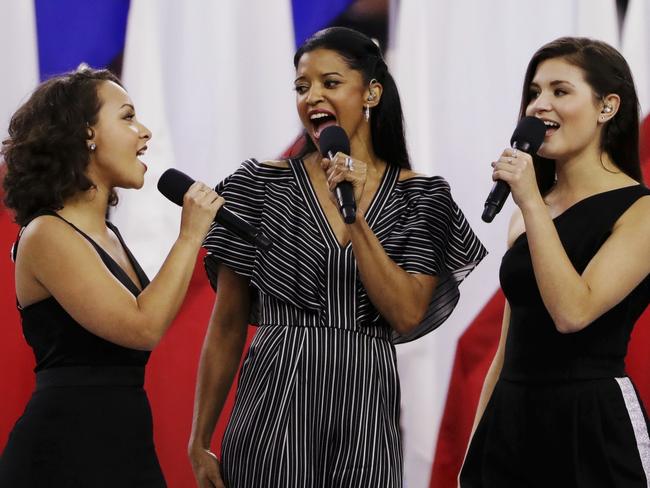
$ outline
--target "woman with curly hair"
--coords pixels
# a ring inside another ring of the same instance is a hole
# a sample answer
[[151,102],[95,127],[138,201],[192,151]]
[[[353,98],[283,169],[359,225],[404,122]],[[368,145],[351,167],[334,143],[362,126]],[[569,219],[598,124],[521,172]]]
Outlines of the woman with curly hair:
[[200,245],[224,199],[202,183],[195,183],[185,195],[179,235],[155,279],[151,283],[126,246],[116,227],[105,219],[109,206],[117,203],[114,188],[141,188],[147,167],[138,159],[145,151],[152,133],[137,120],[133,103],[119,81],[111,72],[86,68],[51,79],[41,84],[11,119],[8,139],[3,142],[2,152],[7,168],[4,184],[6,205],[15,211],[16,221],[22,227],[14,251],[17,305],[22,319],[23,335],[35,354],[36,389],[11,433],[0,463],[0,486],[29,486],[158,487],[166,485],[154,449],[150,407],[143,386],[145,366],[151,349],[158,343],[179,309],[187,289]]

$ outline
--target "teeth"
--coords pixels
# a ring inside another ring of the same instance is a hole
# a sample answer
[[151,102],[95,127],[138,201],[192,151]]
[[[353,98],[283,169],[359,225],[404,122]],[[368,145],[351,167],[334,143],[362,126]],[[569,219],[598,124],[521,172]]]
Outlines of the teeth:
[[559,124],[555,122],[551,121],[549,121],[543,120],[544,124],[548,127],[555,128],[559,127]]
[[331,114],[323,113],[317,113],[310,116],[310,120],[314,120],[323,118],[331,116],[329,115]]

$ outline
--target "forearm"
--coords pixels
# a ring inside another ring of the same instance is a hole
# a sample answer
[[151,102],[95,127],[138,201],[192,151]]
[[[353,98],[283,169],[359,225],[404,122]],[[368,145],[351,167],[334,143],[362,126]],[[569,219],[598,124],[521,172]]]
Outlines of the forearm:
[[380,313],[391,325],[394,329],[401,333],[407,333],[419,324],[428,306],[430,298],[430,290],[426,289],[418,280],[398,266],[386,253],[381,244],[368,225],[363,214],[359,212],[355,223],[348,226],[350,233],[353,250],[357,264],[360,277],[371,301]]
[[240,326],[232,327],[228,334],[223,330],[207,335],[204,344],[199,365],[197,384],[195,395],[194,410],[192,429],[190,440],[190,450],[193,446],[208,449],[217,422],[238,369],[246,338],[247,324],[240,324]]
[[201,242],[195,240],[179,238],[174,244],[160,270],[151,282],[137,298],[138,311],[142,321],[142,325],[147,331],[155,345],[160,340],[178,312],[184,300],[193,272]]
[[568,333],[577,331],[588,325],[586,317],[591,291],[587,283],[578,273],[569,259],[559,237],[556,229],[540,196],[540,201],[521,208],[524,220],[535,278],[543,301],[556,326],[557,330],[564,333]]

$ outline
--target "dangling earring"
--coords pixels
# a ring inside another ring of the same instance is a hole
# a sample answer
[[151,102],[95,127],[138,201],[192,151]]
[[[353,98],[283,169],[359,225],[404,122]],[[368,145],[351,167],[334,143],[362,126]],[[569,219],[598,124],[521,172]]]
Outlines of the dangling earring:
[[370,109],[369,105],[365,104],[364,107],[364,119],[368,122],[370,118]]
[[93,141],[89,146],[88,148],[90,152],[94,152],[95,151],[97,146],[96,145]]

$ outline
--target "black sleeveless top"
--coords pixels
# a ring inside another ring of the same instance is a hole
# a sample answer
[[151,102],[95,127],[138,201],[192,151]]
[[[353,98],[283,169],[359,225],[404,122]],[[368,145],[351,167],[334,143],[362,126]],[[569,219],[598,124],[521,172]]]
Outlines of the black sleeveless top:
[[[500,282],[511,308],[511,314],[501,378],[513,381],[550,381],[620,377],[625,375],[624,361],[630,336],[635,323],[650,301],[650,274],[622,301],[579,332],[567,334],[558,332],[543,302],[535,280],[526,233],[518,237],[503,258],[500,270]],[[581,274],[609,236],[615,223],[626,210],[641,197],[650,194],[650,190],[641,184],[592,195],[578,202],[553,220],[563,246],[576,271]]]
[[[120,346],[94,335],[71,317],[56,300],[53,296],[47,298],[24,307],[18,307],[22,320],[23,335],[34,353],[36,361],[35,373],[50,368],[76,366],[146,366],[150,352],[131,349]],[[135,297],[141,292],[137,286],[107,252],[82,231],[54,212],[44,211],[37,214],[33,218],[43,215],[52,215],[64,220],[91,243],[108,269]],[[143,288],[149,284],[148,278],[124,242],[117,228],[107,221],[107,226],[116,234],[130,261]],[[13,259],[17,256],[19,237],[13,248]]]

